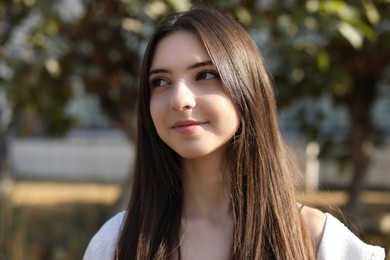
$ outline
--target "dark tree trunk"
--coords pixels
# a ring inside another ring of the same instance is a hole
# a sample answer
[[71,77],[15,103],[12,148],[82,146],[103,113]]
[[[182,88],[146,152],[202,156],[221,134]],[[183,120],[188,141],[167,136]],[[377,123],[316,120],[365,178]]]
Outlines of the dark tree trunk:
[[369,168],[370,155],[372,148],[371,136],[373,131],[371,115],[374,102],[376,98],[376,79],[365,75],[353,75],[354,77],[353,88],[347,100],[351,130],[351,142],[350,151],[353,173],[352,171],[353,176],[349,188],[349,200],[347,204],[347,211],[352,214],[358,214],[361,208],[361,194],[364,189],[365,178],[366,178]]

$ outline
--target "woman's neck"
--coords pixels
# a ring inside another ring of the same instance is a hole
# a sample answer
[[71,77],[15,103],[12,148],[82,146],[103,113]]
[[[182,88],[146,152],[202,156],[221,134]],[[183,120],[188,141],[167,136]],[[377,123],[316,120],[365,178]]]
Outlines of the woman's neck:
[[184,200],[184,213],[183,217],[190,219],[199,218],[207,219],[211,221],[219,221],[225,218],[231,214],[231,209],[229,199],[229,188],[224,176],[223,175],[220,170],[220,153],[216,154],[208,155],[207,158],[187,159],[183,159],[183,164],[184,174],[183,178]]

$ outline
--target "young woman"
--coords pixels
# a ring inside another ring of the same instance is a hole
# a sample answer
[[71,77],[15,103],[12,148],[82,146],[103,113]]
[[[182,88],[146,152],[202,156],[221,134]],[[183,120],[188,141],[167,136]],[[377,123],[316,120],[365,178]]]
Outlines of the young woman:
[[[152,36],[145,53],[140,86],[137,155],[131,198],[127,211],[119,214],[107,222],[92,240],[85,254],[84,259],[303,259],[347,259],[384,259],[384,252],[380,248],[364,244],[349,232],[340,222],[330,215],[308,207],[303,207],[295,201],[293,181],[296,170],[286,151],[278,129],[274,92],[267,72],[258,49],[246,32],[238,23],[212,8],[197,7],[185,12],[173,14],[165,18]],[[339,235],[331,237],[335,229]],[[338,250],[332,255],[334,248]]]

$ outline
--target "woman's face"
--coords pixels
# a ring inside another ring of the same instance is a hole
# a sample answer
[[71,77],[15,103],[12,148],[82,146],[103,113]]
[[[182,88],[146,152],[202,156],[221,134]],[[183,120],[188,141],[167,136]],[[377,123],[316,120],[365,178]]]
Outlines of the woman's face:
[[151,90],[150,110],[153,122],[158,134],[163,141],[181,156],[185,158],[199,158],[220,150],[234,134],[239,124],[238,114],[230,99],[225,93],[218,73],[202,43],[191,33],[184,31],[179,31],[171,34],[161,40],[156,47],[149,74],[149,86]]

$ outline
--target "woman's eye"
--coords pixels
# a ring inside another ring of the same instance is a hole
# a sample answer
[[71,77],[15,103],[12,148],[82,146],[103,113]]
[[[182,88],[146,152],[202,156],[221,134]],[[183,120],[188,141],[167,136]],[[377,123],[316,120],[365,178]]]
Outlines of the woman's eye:
[[167,85],[170,83],[166,80],[161,78],[157,78],[155,79],[151,79],[149,83],[150,87],[155,88]]
[[217,78],[219,77],[217,72],[209,71],[204,71],[206,72],[201,72],[198,74],[196,79],[198,80],[211,79]]

